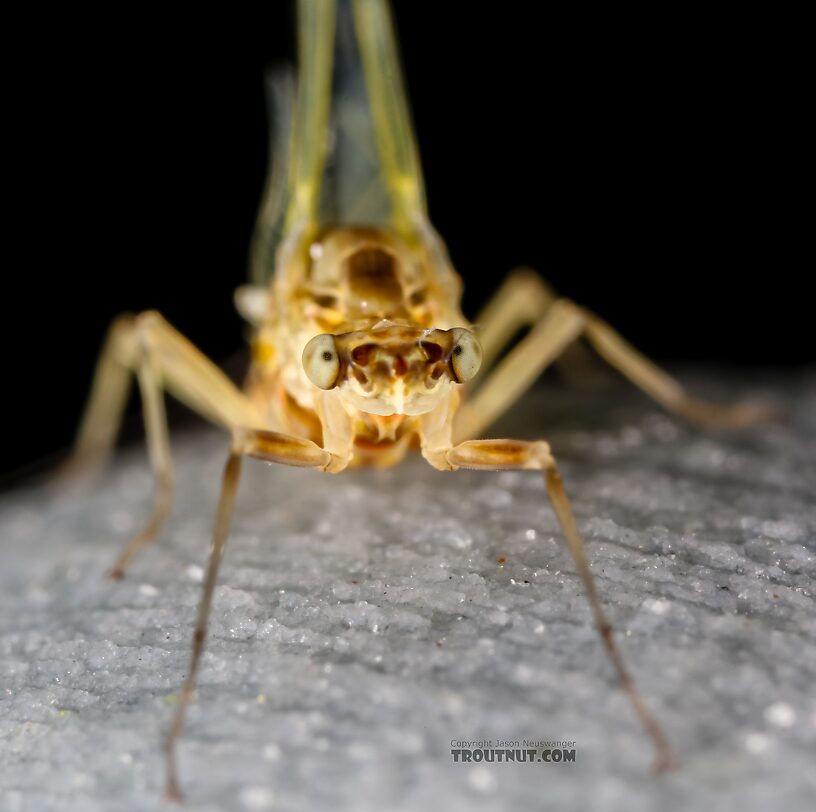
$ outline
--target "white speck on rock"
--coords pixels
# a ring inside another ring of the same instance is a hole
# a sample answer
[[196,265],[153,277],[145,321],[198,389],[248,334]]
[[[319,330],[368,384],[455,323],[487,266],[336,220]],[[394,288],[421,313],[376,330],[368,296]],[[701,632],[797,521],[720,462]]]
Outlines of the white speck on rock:
[[794,710],[790,705],[782,701],[778,701],[770,705],[765,709],[764,714],[765,719],[770,725],[780,728],[789,728],[794,724],[796,717]]
[[185,568],[185,575],[187,578],[195,583],[203,583],[204,571],[200,565],[192,564]]
[[752,732],[746,736],[745,742],[745,746],[748,752],[754,755],[758,755],[763,753],[768,750],[770,743],[769,737],[762,733],[756,732]]
[[471,768],[468,777],[468,784],[475,790],[482,793],[486,793],[494,791],[497,785],[497,778],[492,769],[485,766],[478,766]]
[[653,613],[660,616],[665,616],[671,609],[671,602],[664,599],[648,599],[644,602],[644,606]]
[[258,786],[249,786],[244,788],[240,792],[240,799],[242,804],[247,808],[253,810],[260,810],[272,808],[274,801],[274,793],[268,787]]

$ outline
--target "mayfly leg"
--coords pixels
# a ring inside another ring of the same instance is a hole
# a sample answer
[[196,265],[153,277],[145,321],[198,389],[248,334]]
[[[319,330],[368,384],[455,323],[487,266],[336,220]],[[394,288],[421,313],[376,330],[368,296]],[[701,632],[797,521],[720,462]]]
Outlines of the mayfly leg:
[[556,293],[532,269],[520,268],[513,271],[506,277],[501,286],[478,314],[473,325],[480,342],[483,354],[482,366],[469,386],[474,389],[483,381],[506,346],[520,330],[533,324],[541,318],[558,298]]
[[60,473],[67,479],[79,476],[91,476],[103,467],[112,453],[132,384],[132,371],[138,350],[132,315],[126,314],[117,318],[110,326],[94,372],[91,389],[71,457]]
[[122,316],[113,323],[101,355],[72,460],[68,464],[66,474],[98,468],[108,456],[116,438],[130,385],[130,379],[135,373],[143,401],[146,437],[156,488],[152,512],[143,529],[129,540],[117,559],[110,574],[118,578],[123,576],[127,565],[139,551],[154,540],[170,512],[173,484],[171,455],[164,401],[164,390],[169,390],[193,410],[218,425],[229,428],[239,425],[264,426],[263,419],[249,399],[239,391],[226,375],[155,311],[148,311],[137,316]]
[[238,428],[234,431],[232,446],[223,473],[221,493],[218,505],[202,595],[199,604],[189,667],[181,689],[176,710],[164,743],[166,774],[166,798],[175,802],[182,799],[178,775],[176,756],[176,743],[183,729],[187,709],[192,698],[206,638],[214,591],[231,523],[241,471],[242,457],[247,455],[269,462],[275,462],[293,466],[325,470],[331,466],[332,455],[311,441],[271,431]]
[[675,764],[670,745],[660,726],[641,698],[634,681],[626,668],[614,637],[612,627],[602,607],[587,559],[583,542],[580,535],[554,459],[546,442],[532,442],[509,440],[469,440],[455,446],[444,453],[444,458],[450,468],[468,468],[486,470],[524,469],[542,471],[547,492],[591,607],[595,623],[610,661],[615,671],[619,685],[627,696],[634,711],[653,744],[655,751],[654,769],[659,772],[670,768]]
[[630,344],[606,322],[588,311],[584,311],[587,320],[586,335],[590,343],[603,358],[670,412],[695,423],[728,428],[738,428],[778,418],[777,410],[767,404],[750,402],[724,405],[703,401],[688,394],[678,382],[658,367]]
[[[750,403],[722,405],[705,402],[689,395],[681,384],[653,363],[596,315],[566,299],[547,300],[551,292],[540,279],[541,293],[536,299],[547,302],[547,308],[536,320],[530,319],[531,331],[485,377],[477,391],[464,403],[456,417],[455,435],[457,439],[477,437],[522,396],[549,365],[557,359],[582,336],[601,357],[671,413],[694,422],[728,428],[748,425],[772,418],[775,412],[765,404]],[[504,307],[487,305],[484,329],[491,338],[491,352],[497,352],[497,345],[510,337],[508,325],[520,326],[514,317],[507,315]],[[528,272],[511,281],[528,291],[536,285],[535,276]],[[505,287],[498,303],[507,305],[517,300]]]
[[153,541],[169,515],[172,501],[173,477],[168,430],[160,374],[143,331],[144,317],[124,315],[115,320],[110,329],[95,372],[91,392],[72,457],[62,473],[66,479],[96,473],[106,461],[114,446],[131,386],[132,371],[136,375],[143,404],[145,431],[149,457],[155,481],[155,495],[150,517],[141,530],[129,540],[110,571],[111,578],[122,578],[127,565],[139,550]]
[[155,480],[155,495],[153,509],[148,521],[141,531],[129,541],[120,554],[110,572],[111,577],[118,579],[124,578],[125,569],[135,555],[154,540],[170,513],[173,493],[173,474],[169,435],[160,375],[153,357],[149,351],[143,350],[136,372],[144,410],[144,418],[149,457]]
[[165,741],[166,775],[166,796],[168,800],[178,801],[182,799],[178,778],[175,749],[175,743],[183,728],[186,711],[192,696],[199,664],[205,641],[212,598],[229,530],[240,477],[241,465],[241,454],[231,450],[224,470],[221,493],[216,518],[203,592],[199,606],[190,662],[178,701],[178,705]]
[[534,326],[528,335],[497,365],[474,395],[464,402],[455,419],[454,437],[458,440],[478,436],[518,399],[535,381],[551,363],[557,359],[581,334],[585,325],[584,319],[576,307],[565,300],[557,300]]

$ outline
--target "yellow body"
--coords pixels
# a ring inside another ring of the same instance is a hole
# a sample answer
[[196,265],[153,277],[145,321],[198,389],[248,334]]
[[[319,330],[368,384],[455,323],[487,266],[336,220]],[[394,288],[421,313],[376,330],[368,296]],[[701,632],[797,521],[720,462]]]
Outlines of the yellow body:
[[[433,358],[433,337],[443,331],[468,325],[459,309],[460,281],[441,251],[431,256],[420,242],[410,246],[394,231],[367,228],[341,227],[316,235],[304,245],[282,246],[281,254],[291,259],[279,269],[261,303],[260,319],[253,338],[252,362],[245,388],[250,398],[264,412],[271,427],[324,444],[322,416],[327,409],[340,410],[349,421],[352,440],[350,464],[390,465],[399,461],[410,446],[415,445],[420,427],[418,418],[447,400],[454,409],[460,399],[462,385],[451,379],[439,358]],[[302,361],[304,348],[315,335],[328,333],[339,336],[355,333],[353,344],[344,351],[343,362],[348,366],[345,386],[327,393],[316,387],[307,376]],[[396,357],[389,355],[388,347],[395,347]]]
[[[427,217],[422,179],[386,0],[299,0],[300,77],[290,123],[274,139],[284,149],[285,161],[273,160],[251,250],[252,284],[237,291],[238,308],[253,326],[252,363],[243,391],[155,311],[116,319],[103,350],[72,463],[75,469],[97,468],[113,447],[131,379],[135,372],[144,405],[148,449],[157,484],[154,511],[144,529],[127,543],[111,573],[120,578],[134,555],[154,539],[169,514],[174,479],[162,393],[169,392],[230,434],[230,446],[188,674],[166,743],[168,796],[179,797],[174,755],[203,647],[216,578],[229,528],[243,456],[335,473],[357,464],[393,465],[415,444],[436,469],[532,469],[543,473],[546,489],[590,603],[598,630],[621,686],[655,748],[657,769],[667,768],[672,760],[667,740],[639,696],[625,668],[599,600],[580,537],[548,443],[477,439],[570,345],[583,337],[597,353],[671,412],[701,422],[732,426],[751,423],[769,414],[762,406],[721,407],[697,401],[595,315],[555,295],[537,274],[528,270],[514,271],[477,319],[478,341],[460,310],[461,282]],[[499,356],[510,339],[525,327],[530,330],[503,360]],[[461,403],[464,381],[475,390]]]

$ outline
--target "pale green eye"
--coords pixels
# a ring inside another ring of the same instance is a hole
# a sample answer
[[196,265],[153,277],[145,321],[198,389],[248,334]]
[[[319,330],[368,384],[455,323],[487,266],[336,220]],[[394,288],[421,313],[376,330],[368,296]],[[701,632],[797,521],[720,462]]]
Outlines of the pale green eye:
[[334,336],[327,334],[321,334],[311,339],[303,350],[302,361],[304,369],[310,381],[316,386],[325,390],[332,389],[337,385],[340,365],[339,358]]
[[451,331],[452,345],[450,360],[452,370],[457,382],[463,382],[472,379],[479,370],[482,360],[482,349],[477,339],[469,330],[462,328],[456,328]]

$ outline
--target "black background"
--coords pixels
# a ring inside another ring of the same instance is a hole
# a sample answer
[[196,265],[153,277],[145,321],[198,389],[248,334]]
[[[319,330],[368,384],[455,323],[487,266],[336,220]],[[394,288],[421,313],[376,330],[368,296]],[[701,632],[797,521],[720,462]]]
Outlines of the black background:
[[[786,368],[814,361],[807,282],[813,271],[812,252],[805,251],[806,113],[813,94],[801,86],[804,66],[793,21],[665,7],[662,11],[549,11],[546,4],[514,2],[467,4],[397,1],[396,18],[428,190],[430,213],[466,283],[465,311],[472,315],[511,267],[524,263],[537,267],[560,292],[598,311],[648,354],[664,361]],[[257,8],[222,7],[183,15],[137,7],[120,12],[51,12],[7,28],[18,49],[6,82],[7,167],[16,179],[5,185],[13,213],[6,221],[3,324],[4,371],[3,472],[12,472],[67,447],[75,428],[105,328],[118,312],[157,308],[211,357],[222,362],[241,350],[243,329],[232,305],[232,290],[245,279],[247,247],[265,172],[267,138],[262,77],[264,66],[293,56],[294,13],[287,3],[271,2]]]

